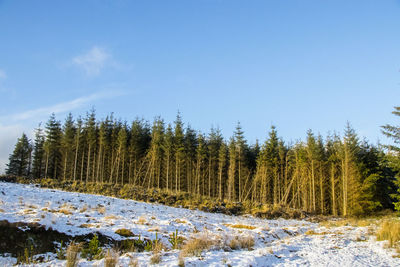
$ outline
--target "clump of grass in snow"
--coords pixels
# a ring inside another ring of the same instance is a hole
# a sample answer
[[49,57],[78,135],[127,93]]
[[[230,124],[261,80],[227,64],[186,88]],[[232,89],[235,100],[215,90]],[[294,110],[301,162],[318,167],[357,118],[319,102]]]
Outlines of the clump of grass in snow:
[[117,265],[119,258],[119,252],[115,250],[111,250],[109,248],[104,259],[104,266],[107,267],[115,267]]
[[184,257],[180,254],[178,257],[178,267],[184,267],[185,266],[185,262]]
[[225,226],[233,228],[241,229],[245,229],[252,230],[256,228],[255,226],[246,225],[240,224],[224,224]]
[[185,224],[188,222],[186,221],[178,218],[173,221],[177,223]]
[[68,246],[66,254],[67,263],[66,261],[66,267],[76,267],[78,266],[79,258],[79,254],[81,247],[81,245],[73,242]]
[[245,249],[251,250],[254,246],[255,242],[253,237],[251,236],[235,236],[232,238],[227,238],[225,241],[225,245],[231,248],[232,250]]
[[87,211],[88,207],[87,203],[86,205],[85,203],[84,206],[80,209],[80,213],[82,213],[86,211]]
[[377,240],[381,241],[384,240],[388,240],[389,244],[388,243],[389,247],[395,247],[399,248],[400,246],[399,242],[400,240],[400,221],[383,221],[383,223],[381,224],[379,229],[376,234]]
[[164,247],[163,243],[159,241],[159,240],[156,235],[156,238],[153,244],[153,254],[150,259],[150,263],[153,264],[157,264],[161,262],[161,258],[162,256],[161,254]]
[[112,220],[117,219],[119,218],[115,215],[111,214],[112,215],[108,215],[103,218],[106,220]]
[[211,240],[208,235],[204,234],[203,235],[199,235],[193,238],[188,240],[183,246],[181,252],[182,257],[189,256],[201,256],[201,254],[204,250],[208,250],[212,248],[213,245],[215,245],[215,241]]
[[311,230],[306,231],[305,234],[308,235],[325,235],[330,233],[327,232],[315,232],[315,231],[311,229]]
[[130,259],[128,265],[130,267],[139,267],[139,262],[137,258],[131,255],[128,255],[128,256]]
[[150,263],[153,264],[159,264],[161,261],[161,253],[153,253],[153,254],[150,259]]
[[104,215],[106,211],[106,207],[100,204],[94,209],[97,211],[97,212],[103,215]]
[[115,233],[120,235],[121,236],[126,237],[130,237],[134,236],[134,235],[131,230],[123,228],[116,230]]
[[148,225],[147,219],[143,216],[140,216],[137,222],[137,224],[146,225]]

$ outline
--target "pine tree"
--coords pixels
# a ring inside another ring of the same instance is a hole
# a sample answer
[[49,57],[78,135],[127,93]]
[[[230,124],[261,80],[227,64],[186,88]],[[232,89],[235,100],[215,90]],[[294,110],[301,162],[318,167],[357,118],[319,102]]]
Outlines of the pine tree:
[[46,138],[44,146],[46,153],[46,166],[45,177],[50,177],[54,179],[61,177],[62,163],[61,144],[62,134],[60,121],[57,121],[54,112],[50,117],[46,125],[45,131],[46,133]]
[[163,144],[164,156],[165,157],[164,162],[165,168],[164,166],[165,174],[165,186],[168,191],[172,186],[172,181],[171,179],[173,170],[172,166],[174,151],[174,137],[171,125],[169,124],[168,124],[165,135]]
[[27,177],[30,173],[31,156],[32,148],[30,142],[24,132],[18,140],[16,144],[12,154],[10,154],[9,161],[7,165],[6,174],[11,175]]
[[75,130],[73,118],[71,113],[69,113],[66,119],[63,127],[63,131],[61,143],[62,148],[63,164],[63,177],[64,181],[67,177],[71,178],[73,174],[73,170],[71,167],[73,166],[72,162],[73,158],[73,150],[75,134]]
[[32,172],[33,179],[34,178],[42,178],[44,174],[44,164],[45,166],[44,159],[44,152],[45,154],[44,147],[45,137],[42,129],[40,123],[38,127],[35,131],[35,138],[33,148]]
[[183,124],[182,119],[179,112],[177,113],[176,119],[174,123],[175,127],[174,128],[174,141],[175,163],[175,188],[176,192],[180,191],[182,187],[181,186],[183,172],[184,154],[185,149],[184,144],[184,139]]

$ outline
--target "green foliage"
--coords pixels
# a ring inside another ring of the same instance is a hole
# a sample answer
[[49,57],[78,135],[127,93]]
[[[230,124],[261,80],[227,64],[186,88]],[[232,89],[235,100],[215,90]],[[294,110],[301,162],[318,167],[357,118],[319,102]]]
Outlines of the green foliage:
[[63,246],[63,241],[61,241],[60,248],[58,248],[56,252],[57,256],[57,259],[63,260],[66,259],[66,252],[64,247]]
[[28,176],[29,175],[30,161],[30,157],[32,149],[30,142],[25,134],[23,133],[21,137],[22,138],[19,138],[12,153],[9,158],[9,162],[7,165],[6,175],[24,176]]
[[168,240],[172,247],[172,249],[179,249],[183,243],[183,237],[179,236],[178,235],[178,230],[176,229],[175,233],[172,233],[169,238]]
[[159,247],[160,243],[160,239],[158,237],[158,233],[156,233],[156,238],[153,240],[147,240],[145,243],[145,248],[144,246],[145,251],[149,252],[150,251],[154,251],[155,249]]
[[20,264],[30,264],[34,263],[33,257],[34,253],[34,249],[32,244],[31,246],[27,247],[25,247],[24,252],[24,254],[20,255],[18,255],[17,259],[17,263]]
[[99,246],[99,242],[98,237],[99,236],[95,235],[94,236],[90,241],[87,247],[83,249],[82,250],[82,257],[86,258],[89,260],[98,259],[102,258],[102,250]]

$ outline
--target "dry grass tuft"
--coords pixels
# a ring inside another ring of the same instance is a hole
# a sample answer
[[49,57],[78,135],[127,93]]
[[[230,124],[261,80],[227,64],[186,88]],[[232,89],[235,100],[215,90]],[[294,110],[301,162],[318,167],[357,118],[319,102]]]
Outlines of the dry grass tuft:
[[95,209],[98,213],[104,215],[106,212],[106,207],[102,205],[98,205]]
[[112,214],[112,215],[105,216],[104,219],[108,221],[109,220],[114,220],[119,218],[117,216]]
[[66,215],[71,215],[72,213],[69,209],[65,208],[62,208],[57,212],[62,213]]
[[82,224],[78,227],[83,228],[91,228],[96,226],[93,224]]
[[185,262],[184,257],[180,254],[178,257],[178,267],[184,267],[185,266]]
[[73,242],[68,246],[66,253],[66,267],[76,267],[78,266],[79,258],[79,253],[81,249],[81,245]]
[[188,222],[186,221],[178,218],[173,221],[177,223],[185,224]]
[[327,232],[316,232],[313,230],[308,230],[308,231],[304,233],[307,235],[325,235],[330,233]]
[[201,235],[199,235],[193,238],[188,240],[183,246],[181,252],[182,257],[189,256],[195,256],[200,257],[202,252],[205,250],[207,250],[211,249],[214,244],[215,246],[215,242],[209,238],[209,236],[205,234]]
[[130,237],[134,236],[134,235],[131,230],[123,228],[121,229],[119,229],[115,231],[115,233],[120,235],[121,236],[126,237]]
[[399,244],[400,238],[400,221],[395,221],[391,220],[393,221],[385,221],[381,224],[379,229],[376,234],[377,240],[381,241],[384,240],[388,240],[389,242],[388,246],[392,248],[395,247],[400,248]]
[[115,267],[117,265],[119,258],[119,252],[115,250],[111,250],[109,249],[104,259],[104,267]]
[[251,236],[236,236],[232,238],[227,238],[225,241],[225,246],[227,246],[233,250],[246,249],[250,250],[253,249],[255,242],[253,237]]
[[151,256],[150,261],[150,263],[153,264],[159,264],[161,261],[161,253],[155,253]]
[[139,262],[137,258],[131,255],[128,255],[128,256],[130,259],[128,265],[130,267],[139,267]]
[[146,217],[142,216],[141,215],[138,219],[137,224],[145,225],[149,225],[149,223],[147,221]]
[[3,211],[5,210],[0,208],[0,212],[5,212]]
[[83,204],[85,205],[80,209],[80,213],[82,213],[88,210],[88,205],[87,204]]
[[246,225],[240,224],[224,224],[225,226],[233,228],[241,229],[245,229],[252,230],[256,228],[255,226]]

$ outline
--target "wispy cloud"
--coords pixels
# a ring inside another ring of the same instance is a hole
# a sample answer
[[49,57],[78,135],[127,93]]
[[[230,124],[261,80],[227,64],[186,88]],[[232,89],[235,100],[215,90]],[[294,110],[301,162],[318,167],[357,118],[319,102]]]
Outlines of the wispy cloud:
[[22,121],[35,118],[38,119],[47,116],[52,113],[59,114],[57,113],[62,113],[74,110],[79,108],[85,105],[90,104],[97,100],[107,98],[120,96],[125,93],[122,91],[112,90],[114,91],[106,91],[98,92],[94,94],[77,98],[70,101],[63,102],[53,105],[25,111],[0,117],[0,121]]
[[86,75],[91,76],[96,76],[100,74],[103,69],[108,65],[106,64],[112,63],[112,56],[108,53],[102,47],[94,46],[89,51],[84,54],[74,57],[72,60],[72,64],[84,71]]

